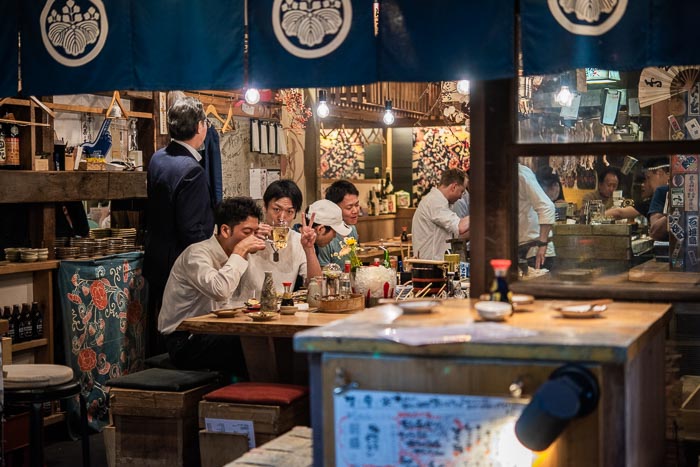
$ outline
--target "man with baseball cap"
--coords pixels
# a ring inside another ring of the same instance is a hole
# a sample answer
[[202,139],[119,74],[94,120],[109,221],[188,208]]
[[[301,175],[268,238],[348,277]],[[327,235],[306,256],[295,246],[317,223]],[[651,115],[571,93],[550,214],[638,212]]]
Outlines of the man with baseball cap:
[[311,226],[317,233],[315,245],[317,248],[325,246],[329,244],[337,234],[344,237],[350,234],[351,228],[343,221],[342,210],[336,203],[326,199],[322,199],[311,204],[308,208],[307,218],[312,222]]

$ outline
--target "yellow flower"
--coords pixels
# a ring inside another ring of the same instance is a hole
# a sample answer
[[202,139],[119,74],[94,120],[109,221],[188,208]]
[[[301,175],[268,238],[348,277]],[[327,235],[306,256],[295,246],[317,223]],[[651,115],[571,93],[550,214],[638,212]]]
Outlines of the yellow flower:
[[352,247],[353,246],[357,244],[357,242],[355,238],[351,237],[346,237],[344,240],[345,245]]

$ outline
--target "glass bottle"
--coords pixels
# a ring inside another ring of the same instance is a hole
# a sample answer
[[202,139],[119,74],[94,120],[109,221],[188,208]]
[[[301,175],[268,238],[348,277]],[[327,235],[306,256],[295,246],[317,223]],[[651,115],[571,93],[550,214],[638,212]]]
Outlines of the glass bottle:
[[507,273],[512,261],[506,259],[492,259],[490,263],[494,270],[494,279],[490,291],[490,301],[500,301],[512,304],[512,295],[507,282]]
[[407,242],[408,240],[407,226],[402,226],[402,230],[400,238],[402,242]]
[[292,294],[291,289],[292,283],[290,282],[283,282],[284,291],[282,296],[281,305],[285,307],[289,306],[293,307],[294,303]]
[[21,315],[20,306],[16,303],[12,308],[12,312],[11,316],[10,325],[13,329],[14,338],[13,339],[13,343],[17,343],[22,341],[20,334],[20,323]]
[[9,324],[9,326],[7,334],[6,334],[8,338],[14,339],[14,328],[12,325],[12,308],[9,306],[4,306],[3,314],[2,315],[2,319],[7,320]]
[[370,190],[368,196],[368,215],[370,216],[374,216],[377,214],[376,211],[376,206],[374,201],[373,192],[370,188]]
[[38,302],[33,302],[31,306],[32,324],[32,335],[33,339],[39,339],[43,337],[43,315],[40,306]]
[[261,294],[261,299],[260,301],[261,305],[260,312],[277,312],[277,297],[275,292],[274,283],[272,276],[272,272],[266,271],[265,274]]
[[21,307],[20,322],[20,339],[23,341],[27,341],[32,339],[32,323],[30,309],[30,305],[27,303],[23,303]]
[[339,292],[341,296],[348,297],[352,294],[351,268],[351,264],[349,260],[344,261],[344,271],[340,277]]
[[321,284],[323,278],[320,276],[311,278],[309,282],[307,290],[307,302],[310,308],[315,308],[319,307],[322,294],[322,289]]
[[385,185],[385,192],[388,196],[389,195],[393,193],[394,189],[393,185],[391,181],[391,175],[389,170],[387,170],[386,173],[384,187]]

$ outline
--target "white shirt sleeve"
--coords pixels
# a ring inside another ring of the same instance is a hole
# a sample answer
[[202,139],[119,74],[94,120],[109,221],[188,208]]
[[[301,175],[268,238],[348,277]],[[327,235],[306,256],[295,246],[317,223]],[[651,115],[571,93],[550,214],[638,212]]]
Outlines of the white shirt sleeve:
[[224,301],[231,297],[238,286],[241,277],[248,267],[248,262],[240,256],[236,254],[232,254],[224,265],[224,266],[217,270],[211,263],[211,258],[203,250],[191,251],[186,261],[191,267],[187,268],[187,273],[189,281],[199,292],[213,300],[220,301]]
[[555,208],[554,204],[549,198],[541,187],[535,176],[530,170],[526,172],[520,172],[524,175],[521,180],[526,183],[521,183],[520,189],[524,192],[525,197],[537,214],[538,218],[538,224],[543,225],[554,224],[555,220]]

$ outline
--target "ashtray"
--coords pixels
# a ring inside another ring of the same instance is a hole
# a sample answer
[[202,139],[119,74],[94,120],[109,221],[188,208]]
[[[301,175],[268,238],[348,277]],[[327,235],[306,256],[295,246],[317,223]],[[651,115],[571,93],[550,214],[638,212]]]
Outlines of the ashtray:
[[567,318],[594,318],[598,316],[607,309],[607,305],[603,304],[597,305],[588,305],[585,304],[581,305],[576,305],[566,306],[556,309],[563,316]]
[[230,309],[224,309],[212,310],[212,313],[218,318],[231,318],[235,317],[241,313],[241,309],[232,309],[228,308]]
[[270,321],[278,318],[278,313],[274,312],[255,312],[253,313],[248,313],[247,317],[248,315],[254,321],[259,322]]
[[434,307],[438,306],[440,302],[432,300],[420,300],[416,301],[399,301],[395,303],[402,309],[404,314],[418,314],[431,313]]
[[298,310],[297,306],[280,306],[279,311],[281,315],[294,315]]
[[513,314],[513,308],[511,304],[505,302],[495,301],[480,301],[475,304],[475,307],[480,317],[485,320],[492,321],[502,321]]

